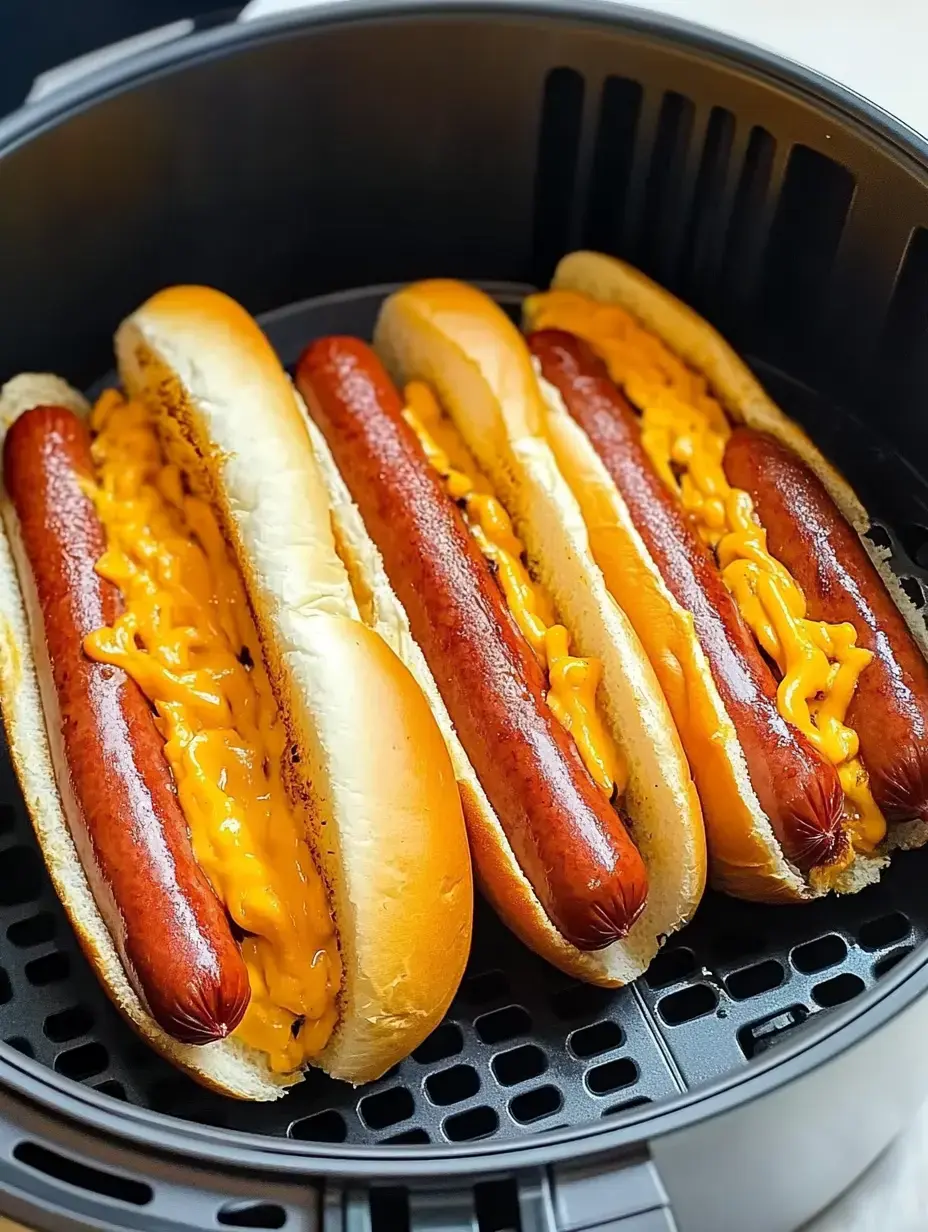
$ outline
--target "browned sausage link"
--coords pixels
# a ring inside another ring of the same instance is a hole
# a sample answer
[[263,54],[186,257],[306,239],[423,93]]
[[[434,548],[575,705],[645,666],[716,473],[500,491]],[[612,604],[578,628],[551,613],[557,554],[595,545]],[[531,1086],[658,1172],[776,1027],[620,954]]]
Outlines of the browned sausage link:
[[552,922],[567,940],[582,949],[598,949],[625,935],[643,907],[648,887],[644,864],[618,816],[591,779],[571,738],[554,718],[545,701],[546,680],[527,643],[515,627],[488,566],[402,414],[402,401],[374,353],[363,342],[333,337],[311,344],[298,363],[297,382],[383,557],[388,576],[408,614],[412,632],[421,647],[464,746],[522,868]]
[[645,545],[676,601],[693,615],[695,629],[721,697],[738,733],[754,790],[788,858],[803,871],[829,861],[842,852],[846,839],[841,823],[844,796],[835,769],[780,715],[776,703],[776,683],[722,578],[713,554],[695,532],[679,504],[668,490],[641,445],[638,416],[609,377],[606,368],[585,342],[560,331],[541,331],[530,336],[529,344],[546,380],[558,390],[570,414],[584,430],[622,496]]
[[121,610],[118,589],[98,576],[94,567],[105,547],[104,530],[80,481],[92,478],[90,439],[85,425],[69,409],[41,406],[22,415],[8,431],[3,456],[4,480],[18,519],[16,554],[26,593],[32,592],[31,630],[56,773],[70,830],[96,902],[118,950],[130,982],[163,1030],[182,1042],[200,1044],[225,1037],[241,1020],[250,996],[248,973],[223,909],[194,858],[187,828],[150,708],[139,689],[121,669],[89,660],[81,648],[85,634],[113,622]]
[[928,666],[859,538],[815,474],[794,452],[766,434],[738,427],[727,444],[724,465],[729,482],[750,492],[767,535],[769,551],[793,574],[805,594],[809,617],[831,623],[851,622],[858,631],[858,644],[873,652],[875,658],[861,674],[847,714],[847,722],[859,735],[861,756],[868,771],[875,800],[889,820],[928,819]]

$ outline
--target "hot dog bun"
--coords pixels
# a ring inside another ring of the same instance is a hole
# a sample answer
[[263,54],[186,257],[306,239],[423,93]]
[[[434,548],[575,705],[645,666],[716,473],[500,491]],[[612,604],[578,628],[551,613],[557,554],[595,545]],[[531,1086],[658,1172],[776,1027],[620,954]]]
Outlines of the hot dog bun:
[[[738,896],[765,901],[796,901],[825,892],[826,884],[813,884],[786,860],[750,782],[742,746],[709,669],[689,614],[674,600],[643,543],[625,503],[587,436],[569,415],[558,391],[541,381],[547,409],[546,433],[563,472],[581,506],[594,543],[594,552],[609,585],[638,628],[660,629],[661,652],[656,667],[695,769],[708,830],[713,884]],[[562,259],[555,273],[551,289],[578,292],[599,303],[621,306],[696,372],[703,374],[731,420],[770,435],[794,452],[814,472],[849,523],[863,537],[871,522],[856,494],[802,431],[769,398],[747,366],[717,332],[695,312],[637,270],[619,260],[591,252],[576,252]],[[834,889],[850,893],[877,879],[892,846],[921,844],[928,835],[923,822],[892,825],[885,843],[872,855],[859,853],[851,866],[834,880]],[[876,546],[864,537],[862,541],[923,653],[928,649],[924,623]],[[531,299],[526,303],[526,331],[536,328]]]
[[[224,536],[242,572],[274,692],[287,727],[294,797],[309,805],[309,846],[325,880],[343,968],[337,1027],[315,1062],[332,1075],[357,1084],[375,1078],[410,1052],[440,1021],[456,990],[469,953],[472,907],[470,862],[455,779],[441,735],[414,679],[381,637],[365,624],[332,537],[327,497],[292,386],[259,327],[242,308],[216,290],[180,286],[156,295],[122,324],[116,342],[121,378],[129,395],[147,404],[192,487],[213,501]],[[180,1045],[157,1026],[130,986],[81,869],[57,791],[30,643],[27,615],[8,541],[0,536],[0,697],[10,748],[50,875],[87,955],[117,1007],[150,1045],[202,1083],[239,1099],[275,1099],[302,1075],[273,1073],[264,1054],[232,1037],[200,1047]],[[56,379],[23,375],[4,386],[0,414],[4,427],[30,406],[49,401],[85,412],[85,400]]]
[[624,940],[597,952],[580,952],[553,927],[522,871],[459,740],[421,651],[411,637],[407,616],[389,583],[382,563],[319,432],[311,425],[314,446],[325,476],[337,531],[351,570],[365,581],[373,623],[408,665],[428,697],[448,745],[462,793],[478,877],[485,894],[507,924],[535,951],[576,978],[608,986],[630,982],[646,968],[663,938],[690,918],[700,899],[705,881],[705,846],[698,800],[676,732],[651,668],[631,627],[608,593],[589,552],[580,513],[539,430],[543,408],[525,344],[502,310],[479,291],[452,282],[427,282],[397,292],[382,308],[374,343],[398,383],[421,378],[434,388],[469,448],[511,514],[539,581],[547,588],[580,653],[598,656],[605,664],[601,695],[608,725],[629,764],[629,786],[625,799],[634,841],[647,864],[650,889],[645,911]]

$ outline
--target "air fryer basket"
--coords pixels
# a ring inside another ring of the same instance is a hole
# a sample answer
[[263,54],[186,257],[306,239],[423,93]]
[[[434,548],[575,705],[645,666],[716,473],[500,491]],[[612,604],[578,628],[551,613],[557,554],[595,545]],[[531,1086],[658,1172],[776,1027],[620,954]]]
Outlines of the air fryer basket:
[[[105,71],[0,125],[0,378],[22,368],[55,369],[89,389],[109,370],[112,326],[147,293],[174,280],[215,283],[259,313],[286,364],[315,333],[368,333],[388,284],[436,273],[478,280],[514,312],[528,286],[545,284],[559,255],[582,244],[625,255],[708,315],[747,356],[773,392],[846,473],[878,520],[875,533],[913,597],[924,605],[928,568],[928,422],[919,412],[928,377],[928,170],[919,140],[834,85],[685,27],[589,5],[356,6],[260,26],[211,30]],[[527,953],[480,904],[469,972],[444,1025],[383,1080],[355,1091],[316,1073],[276,1105],[237,1104],[201,1090],[144,1047],[116,1015],[83,959],[46,877],[8,761],[0,769],[0,1205],[38,1226],[221,1227],[382,1227],[587,1228],[628,1218],[628,1228],[786,1228],[823,1203],[882,1148],[928,1085],[911,1024],[928,1016],[916,999],[925,985],[928,853],[901,854],[879,886],[849,898],[778,910],[707,896],[692,925],[671,940],[637,986],[612,993],[575,984]],[[815,1176],[792,1177],[819,1139]]]

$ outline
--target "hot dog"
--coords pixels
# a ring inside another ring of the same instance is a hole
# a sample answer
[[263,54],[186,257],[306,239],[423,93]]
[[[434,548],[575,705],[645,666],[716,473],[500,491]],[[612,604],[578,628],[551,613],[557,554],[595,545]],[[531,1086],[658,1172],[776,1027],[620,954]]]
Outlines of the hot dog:
[[376,1077],[415,1047],[443,1016],[464,970],[470,938],[471,876],[461,805],[446,746],[414,679],[379,635],[365,623],[333,538],[329,505],[293,387],[254,321],[234,302],[206,288],[173,288],[154,297],[120,326],[115,343],[125,393],[108,390],[92,409],[58,380],[22,376],[3,387],[5,537],[0,538],[0,693],[8,740],[50,874],[88,956],[118,1008],[157,1049],[200,1081],[238,1098],[275,1099],[312,1063],[354,1083]]
[[225,1037],[241,1020],[249,999],[248,974],[223,908],[193,856],[186,826],[151,712],[138,686],[120,669],[88,659],[81,648],[85,636],[117,619],[119,600],[117,589],[94,571],[105,549],[104,530],[83,487],[93,476],[89,434],[83,422],[68,408],[46,406],[29,410],[15,422],[6,437],[4,468],[6,488],[17,515],[20,534],[15,546],[22,574],[31,578],[42,619],[38,646],[47,650],[48,666],[40,674],[43,704],[64,747],[56,761],[61,796],[69,815],[69,825],[109,931],[133,987],[160,1027],[182,1043],[199,1044]]
[[[704,839],[694,789],[672,724],[640,646],[604,589],[550,454],[524,461],[516,457],[515,418],[538,414],[538,390],[524,345],[506,315],[480,292],[457,284],[426,283],[404,289],[384,303],[375,337],[376,353],[355,338],[326,338],[309,344],[296,368],[296,383],[307,407],[315,449],[323,464],[346,558],[375,564],[380,574],[370,589],[373,616],[418,678],[445,735],[462,793],[476,871],[486,896],[523,940],[557,965],[582,979],[614,986],[642,972],[664,936],[686,920],[698,904],[704,881]],[[556,574],[537,561],[536,542],[551,531],[562,538]],[[466,397],[480,403],[486,416],[479,428],[464,414],[461,358],[472,373]]]
[[847,721],[859,737],[861,758],[868,771],[876,803],[890,821],[928,820],[928,665],[863,545],[817,476],[797,455],[768,434],[741,427],[733,431],[725,450],[724,467],[730,484],[748,491],[767,533],[769,548],[801,584],[811,619],[854,625],[860,645],[873,655],[873,661],[861,675],[847,713]]
[[[746,368],[705,322],[630,266],[596,254],[576,253],[561,261],[551,291],[530,297],[525,306],[526,330],[548,409],[544,431],[583,510],[596,559],[648,651],[676,719],[702,799],[710,850],[710,873],[720,889],[758,900],[802,899],[832,889],[851,892],[876,878],[893,846],[923,841],[926,799],[928,672],[915,618],[891,594],[859,536],[870,523],[856,498],[803,434],[768,399]],[[753,665],[748,676],[731,673],[734,658]]]
[[642,446],[638,418],[589,346],[570,334],[543,330],[530,336],[529,345],[544,377],[560,393],[572,418],[586,433],[623,498],[648,552],[658,565],[666,585],[680,606],[692,613],[695,629],[723,703],[738,732],[752,786],[787,857],[804,872],[837,856],[847,841],[841,826],[843,795],[835,770],[778,711],[775,678],[723,581],[711,549],[701,540],[656,471]]
[[567,730],[554,717],[546,703],[547,683],[536,657],[514,623],[488,565],[402,413],[403,402],[372,349],[352,338],[329,338],[309,346],[300,361],[298,378],[301,390],[370,531],[460,737],[520,865],[553,925],[578,949],[598,949],[625,936],[643,908],[647,891],[647,872],[616,811],[588,773]]

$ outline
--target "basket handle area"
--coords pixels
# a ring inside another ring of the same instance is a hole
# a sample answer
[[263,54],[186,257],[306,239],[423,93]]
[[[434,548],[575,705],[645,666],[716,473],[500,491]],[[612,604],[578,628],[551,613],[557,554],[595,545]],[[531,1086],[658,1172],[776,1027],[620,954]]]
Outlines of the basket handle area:
[[[651,1158],[639,1155],[631,1159],[607,1160],[580,1166],[556,1165],[523,1173],[504,1181],[412,1189],[408,1193],[408,1225],[410,1232],[477,1232],[486,1226],[509,1232],[607,1232],[677,1232],[666,1191]],[[325,1183],[320,1232],[372,1232],[392,1226],[387,1210],[379,1211],[374,1189]],[[506,1185],[510,1186],[514,1203],[507,1202]]]

